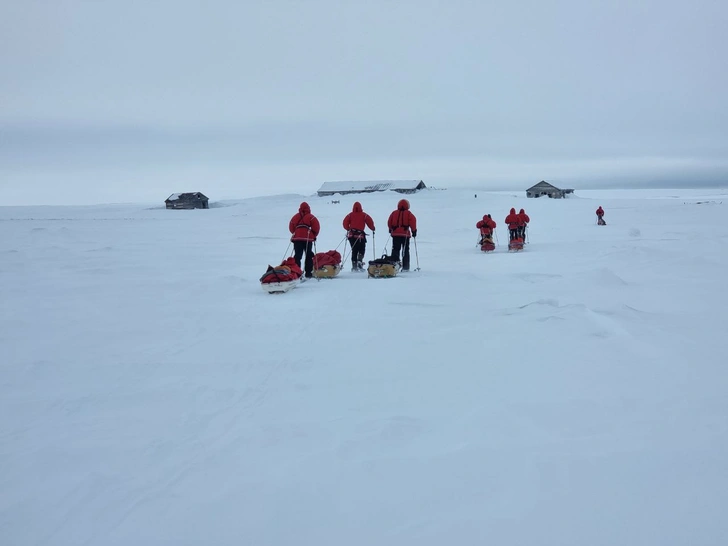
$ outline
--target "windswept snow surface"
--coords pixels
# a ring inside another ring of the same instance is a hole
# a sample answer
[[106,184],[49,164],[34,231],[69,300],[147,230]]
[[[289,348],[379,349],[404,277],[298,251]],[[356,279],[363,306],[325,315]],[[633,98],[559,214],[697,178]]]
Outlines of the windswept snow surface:
[[[306,282],[285,295],[266,295],[258,283],[268,264],[280,264],[288,244],[287,224],[303,197],[285,196],[219,203],[209,210],[171,211],[160,205],[0,208],[0,543],[9,545],[444,545],[724,545],[728,534],[728,291],[725,286],[728,263],[727,191],[581,191],[567,200],[527,199],[518,194],[445,190],[407,196],[419,221],[417,248],[421,270],[390,279],[369,279],[346,268],[337,279]],[[341,220],[358,199],[377,223],[376,253],[384,251],[386,219],[401,195],[383,194],[306,199],[322,223],[318,251],[334,249],[344,236]],[[531,218],[530,241],[523,253],[507,253],[504,219],[510,207],[525,207]],[[478,251],[475,224],[486,212],[498,222],[499,248],[489,255]],[[597,205],[605,207],[608,227],[595,226]]]

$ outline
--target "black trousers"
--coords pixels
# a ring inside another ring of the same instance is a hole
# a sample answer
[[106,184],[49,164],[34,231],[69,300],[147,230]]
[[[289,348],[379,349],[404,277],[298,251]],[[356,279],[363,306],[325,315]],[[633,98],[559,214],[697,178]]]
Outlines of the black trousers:
[[364,261],[365,254],[366,248],[366,238],[349,237],[348,240],[351,246],[352,253],[351,254],[351,260],[353,265],[356,266],[358,262]]
[[526,227],[524,226],[518,228],[518,237],[519,237],[525,241],[525,237]]
[[509,227],[510,240],[513,240],[517,238],[519,234],[519,228],[510,229]]
[[297,265],[301,268],[301,259],[305,251],[305,263],[304,272],[306,277],[312,277],[313,263],[312,241],[293,241],[294,249],[294,259]]
[[400,250],[404,248],[402,263],[402,269],[406,271],[410,269],[410,240],[408,237],[392,236],[392,258],[399,262]]

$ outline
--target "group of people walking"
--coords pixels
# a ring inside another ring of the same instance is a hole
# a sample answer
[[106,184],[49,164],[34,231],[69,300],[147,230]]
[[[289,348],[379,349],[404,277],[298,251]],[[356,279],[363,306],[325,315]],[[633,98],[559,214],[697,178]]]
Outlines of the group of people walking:
[[[531,219],[522,208],[517,214],[515,208],[511,208],[510,213],[506,216],[505,221],[509,228],[510,241],[518,239],[525,240],[526,228]],[[483,244],[486,242],[492,242],[492,235],[497,225],[494,219],[492,219],[491,214],[485,214],[479,222],[475,225],[480,231],[481,238],[479,244]]]
[[[530,218],[523,208],[516,214],[515,208],[511,208],[510,213],[506,216],[505,221],[509,229],[509,235],[510,241],[519,240],[525,243],[526,233],[526,229],[530,221]],[[481,220],[477,222],[476,226],[480,231],[481,238],[479,244],[489,241],[492,242],[492,236],[493,232],[496,227],[496,223],[492,218],[490,214],[485,214]],[[596,211],[598,225],[606,225],[604,218],[605,213],[601,205]]]
[[[313,274],[313,244],[316,240],[320,230],[320,224],[318,220],[311,212],[308,202],[302,202],[297,213],[290,219],[289,228],[294,249],[294,259],[299,268],[304,254],[305,258],[303,269],[306,278],[311,278]],[[389,232],[392,238],[392,252],[389,258],[395,261],[400,261],[400,254],[402,251],[402,271],[408,271],[410,267],[410,238],[417,238],[417,217],[410,211],[410,204],[408,200],[402,198],[398,203],[397,208],[389,216],[387,224]],[[374,236],[375,230],[375,225],[371,216],[364,211],[360,202],[355,202],[350,213],[345,216],[342,223],[346,233],[346,237],[351,247],[351,255],[352,271],[364,271],[364,260],[367,242],[367,235],[364,228],[369,228]]]
[[[313,275],[313,244],[316,240],[320,230],[320,223],[312,213],[308,202],[301,202],[298,213],[290,219],[289,228],[294,249],[294,260],[300,268],[302,259],[305,253],[304,272],[306,279]],[[409,200],[401,199],[387,220],[387,226],[392,239],[392,252],[389,258],[398,262],[402,252],[402,271],[410,270],[410,239],[417,237],[417,219],[410,209]],[[363,210],[361,203],[357,201],[343,220],[343,227],[346,231],[346,236],[351,248],[352,271],[365,271],[364,262],[367,243],[367,235],[364,229],[369,228],[374,236],[375,224],[371,216]],[[531,219],[522,208],[517,214],[514,207],[504,220],[509,230],[510,241],[519,240],[525,243],[526,229]],[[492,235],[496,225],[490,214],[486,214],[476,225],[481,235],[481,244],[486,241],[492,241]],[[596,212],[599,224],[604,225],[604,211],[600,205]]]
[[509,229],[509,236],[511,241],[519,239],[525,242],[526,233],[526,229],[530,221],[530,217],[526,214],[524,209],[520,209],[518,213],[515,212],[515,208],[511,208],[510,213],[506,216],[505,221]]

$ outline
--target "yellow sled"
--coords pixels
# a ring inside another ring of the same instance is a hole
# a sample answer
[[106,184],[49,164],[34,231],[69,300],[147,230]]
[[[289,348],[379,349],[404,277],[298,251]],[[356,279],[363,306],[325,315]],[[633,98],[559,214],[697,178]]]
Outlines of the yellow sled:
[[381,259],[379,260],[374,260],[369,262],[368,270],[368,277],[381,278],[389,278],[394,277],[401,271],[401,264],[398,262],[394,262],[390,260]]
[[340,264],[336,266],[326,265],[312,272],[313,277],[318,279],[325,278],[333,278],[337,276],[340,272],[342,268]]

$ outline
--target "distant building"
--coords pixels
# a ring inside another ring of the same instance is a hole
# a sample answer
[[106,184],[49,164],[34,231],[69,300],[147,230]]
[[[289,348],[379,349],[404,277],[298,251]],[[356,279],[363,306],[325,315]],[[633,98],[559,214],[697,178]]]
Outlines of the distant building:
[[399,193],[408,194],[412,194],[422,189],[426,189],[426,186],[422,180],[384,180],[380,181],[345,181],[325,182],[318,191],[318,196],[329,196],[337,194],[346,195],[346,194],[369,193],[391,190]]
[[542,181],[526,190],[527,198],[537,198],[543,196],[547,196],[550,198],[564,198],[568,194],[574,193],[574,189],[561,189],[551,184],[544,181]]
[[167,209],[209,209],[209,198],[199,192],[191,192],[189,193],[176,193],[171,195],[164,201]]

